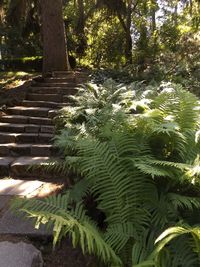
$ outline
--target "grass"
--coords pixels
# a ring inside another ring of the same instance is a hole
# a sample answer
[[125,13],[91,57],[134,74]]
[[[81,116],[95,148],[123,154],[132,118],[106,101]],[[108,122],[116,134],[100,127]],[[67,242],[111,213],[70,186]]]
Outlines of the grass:
[[8,71],[10,72],[0,72],[0,90],[5,89],[9,89],[18,86],[22,85],[24,82],[34,76],[38,75],[38,73],[34,72],[24,72],[20,71],[14,72]]

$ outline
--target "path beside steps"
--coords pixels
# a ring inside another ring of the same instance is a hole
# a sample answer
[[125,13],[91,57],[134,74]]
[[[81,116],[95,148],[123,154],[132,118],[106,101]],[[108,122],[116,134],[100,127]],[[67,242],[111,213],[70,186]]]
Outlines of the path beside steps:
[[39,173],[33,170],[28,170],[28,166],[35,164],[39,164],[47,161],[51,158],[56,157],[56,151],[52,144],[52,139],[54,135],[54,130],[53,119],[59,109],[66,105],[69,105],[69,95],[73,95],[77,93],[76,85],[85,81],[87,76],[79,72],[53,72],[51,77],[47,78],[39,78],[35,81],[33,81],[31,86],[28,89],[25,99],[15,107],[7,107],[5,116],[0,117],[0,177],[31,177],[38,176]]
[[59,177],[54,174],[49,173],[43,168],[29,168],[30,166],[44,163],[57,156],[57,152],[52,142],[54,134],[54,129],[53,118],[61,107],[71,104],[68,102],[69,95],[76,94],[77,90],[76,88],[78,84],[83,83],[87,80],[88,75],[80,72],[53,72],[50,78],[37,78],[28,89],[25,99],[20,102],[17,106],[10,106],[5,110],[5,114],[0,119],[0,236],[7,235],[35,236],[44,238],[52,236],[52,231],[46,231],[43,227],[39,230],[35,229],[32,220],[27,221],[17,216],[9,208],[9,201],[15,196],[38,197],[42,197],[62,189],[63,181],[59,181]]

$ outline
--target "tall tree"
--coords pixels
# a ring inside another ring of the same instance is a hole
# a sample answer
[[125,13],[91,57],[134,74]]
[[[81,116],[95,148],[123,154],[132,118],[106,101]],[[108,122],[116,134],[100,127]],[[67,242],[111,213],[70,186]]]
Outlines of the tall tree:
[[64,25],[62,9],[63,5],[62,0],[40,0],[41,8],[42,29],[43,49],[43,73],[46,73],[50,71],[56,70],[61,71],[70,69],[69,61],[68,60],[66,40]]
[[0,60],[2,56],[1,52],[2,40],[2,29],[4,17],[4,1],[2,0],[0,0]]
[[102,0],[103,3],[112,11],[116,14],[118,18],[125,33],[126,38],[125,47],[125,53],[126,63],[131,64],[132,64],[132,49],[133,47],[131,27],[132,25],[132,21],[133,15],[140,1],[141,0]]

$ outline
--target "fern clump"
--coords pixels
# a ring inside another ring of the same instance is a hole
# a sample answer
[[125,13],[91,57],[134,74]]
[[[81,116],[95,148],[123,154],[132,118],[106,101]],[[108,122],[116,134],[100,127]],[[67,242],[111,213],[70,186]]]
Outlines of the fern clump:
[[[14,201],[14,207],[24,211],[31,216],[37,218],[37,224],[45,223],[48,227],[53,226],[54,234],[54,243],[69,234],[74,246],[80,245],[83,252],[93,253],[109,266],[138,267],[146,266],[165,267],[197,267],[200,263],[200,230],[199,224],[200,212],[199,181],[200,127],[199,100],[191,93],[179,87],[163,83],[159,88],[149,87],[145,90],[133,90],[139,87],[136,83],[126,87],[117,87],[109,80],[109,86],[101,89],[101,93],[95,91],[82,93],[76,100],[80,103],[80,98],[83,104],[74,108],[64,119],[66,128],[56,137],[56,143],[64,152],[65,157],[64,166],[75,170],[81,178],[63,195],[51,196],[45,199],[22,199]],[[97,210],[105,216],[100,228],[96,219],[91,217],[85,201],[91,195],[95,200]],[[109,95],[105,88],[110,92],[115,89],[114,95]]]

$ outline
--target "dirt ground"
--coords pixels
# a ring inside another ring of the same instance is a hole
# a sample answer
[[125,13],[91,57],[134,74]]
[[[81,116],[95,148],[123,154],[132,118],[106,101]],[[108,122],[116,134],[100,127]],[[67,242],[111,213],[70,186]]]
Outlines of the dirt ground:
[[[62,240],[62,242],[53,249],[53,244],[52,240],[48,239],[37,239],[36,237],[32,238],[24,236],[8,235],[0,235],[0,241],[9,241],[15,243],[22,241],[24,242],[33,244],[37,249],[41,251],[44,262],[44,267],[100,267],[95,262],[93,257],[87,255],[83,255],[79,248],[74,249],[70,242],[67,238]],[[57,185],[51,185],[47,188],[41,188],[41,189],[37,196],[44,197],[50,194],[55,193],[62,192],[67,186],[61,183]],[[1,217],[2,210],[0,210],[0,215]]]
[[15,243],[22,241],[24,242],[33,244],[37,249],[41,251],[44,262],[44,267],[99,267],[95,262],[94,258],[90,256],[86,255],[84,256],[80,250],[79,248],[74,249],[71,244],[69,240],[63,240],[60,245],[56,246],[53,250],[52,244],[52,240],[45,240],[29,239],[25,237],[19,236],[1,235],[0,238],[0,242],[3,241],[9,241]]

